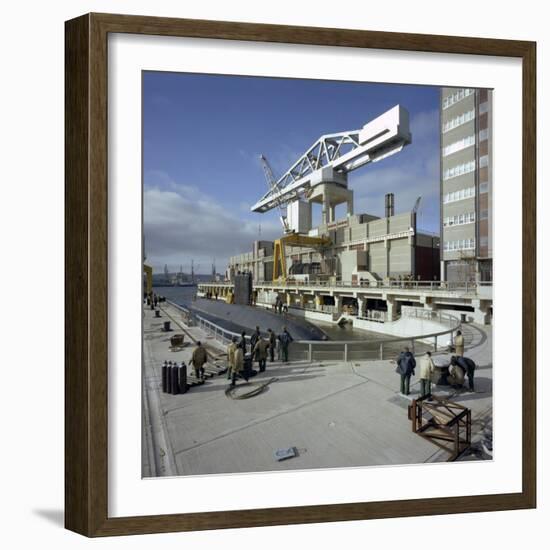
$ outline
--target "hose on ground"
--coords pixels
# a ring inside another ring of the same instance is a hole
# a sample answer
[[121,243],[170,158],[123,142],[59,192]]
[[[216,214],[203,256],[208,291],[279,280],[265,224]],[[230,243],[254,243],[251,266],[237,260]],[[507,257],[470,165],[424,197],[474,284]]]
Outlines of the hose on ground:
[[237,400],[247,399],[258,395],[264,391],[267,386],[278,379],[274,377],[267,381],[261,384],[253,383],[255,384],[248,384],[249,387],[253,387],[255,388],[245,393],[239,394],[234,393],[240,386],[231,386],[225,389],[225,394],[227,397],[232,399]]

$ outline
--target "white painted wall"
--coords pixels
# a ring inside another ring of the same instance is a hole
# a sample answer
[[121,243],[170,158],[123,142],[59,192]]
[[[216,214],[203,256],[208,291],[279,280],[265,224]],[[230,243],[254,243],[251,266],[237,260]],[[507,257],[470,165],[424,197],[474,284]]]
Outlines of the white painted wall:
[[[403,317],[395,321],[383,323],[361,319],[353,319],[353,327],[399,337],[414,337],[441,332],[448,330],[449,328],[448,324],[441,324],[437,322],[425,319],[419,319]],[[433,342],[432,338],[429,342]]]
[[[547,538],[547,518],[549,513],[550,477],[545,468],[539,468],[539,510],[464,515],[323,524],[89,540],[62,530],[63,486],[63,70],[63,20],[91,11],[349,28],[538,40],[538,90],[539,182],[549,181],[543,153],[550,145],[549,37],[545,3],[532,0],[506,5],[501,2],[464,0],[457,4],[457,16],[453,17],[453,5],[445,6],[434,0],[415,2],[396,0],[389,7],[357,0],[349,0],[343,9],[326,9],[320,3],[294,0],[267,2],[204,0],[200,2],[97,0],[74,0],[70,2],[43,2],[22,0],[5,4],[2,13],[5,24],[1,36],[3,77],[0,92],[3,153],[0,169],[4,184],[0,212],[3,266],[2,277],[11,315],[2,317],[4,334],[3,343],[4,390],[0,401],[3,415],[2,490],[2,512],[5,518],[1,539],[6,548],[41,547],[76,550],[86,548],[146,550],[156,545],[165,548],[209,549],[214,547],[269,550],[289,546],[328,549],[345,544],[347,548],[380,547],[397,550],[416,543],[425,533],[434,541],[445,541],[446,550],[464,549],[464,538],[449,535],[451,528],[460,523],[463,534],[478,548],[518,549],[530,539],[535,547]],[[549,222],[539,215],[540,228],[546,238],[539,236],[539,338],[548,333],[548,294],[542,287],[542,267],[550,268],[548,252],[542,249],[542,241],[550,242]],[[550,458],[548,426],[550,406],[542,401],[542,390],[548,383],[549,373],[539,368],[539,465],[547,464]],[[23,363],[32,369],[33,382],[22,390],[15,382],[15,368]],[[539,185],[539,213],[550,209],[547,187]],[[34,349],[28,349],[28,332],[33,331]],[[37,293],[47,296],[37,311]],[[459,74],[451,84],[461,85]]]
[[313,322],[318,321],[329,323],[333,323],[333,313],[326,313],[307,309],[291,308],[292,315],[303,318]]

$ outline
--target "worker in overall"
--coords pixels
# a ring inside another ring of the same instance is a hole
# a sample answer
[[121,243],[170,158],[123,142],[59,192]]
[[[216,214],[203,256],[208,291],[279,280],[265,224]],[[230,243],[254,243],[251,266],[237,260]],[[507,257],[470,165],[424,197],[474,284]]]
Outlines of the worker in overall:
[[243,352],[243,355],[246,354],[247,348],[246,338],[246,334],[245,331],[242,331],[240,340],[239,341],[237,345],[237,347],[241,348]]
[[269,340],[265,339],[260,336],[255,345],[253,349],[253,353],[255,357],[258,362],[260,372],[264,372],[266,369],[267,351],[269,347]]
[[282,361],[286,363],[288,362],[288,354],[290,343],[294,340],[290,334],[285,326],[282,333],[278,337],[279,341],[281,345],[282,357]]
[[255,331],[252,335],[250,340],[251,348],[251,352],[253,356],[253,359],[256,359],[254,350],[257,342],[261,337],[260,329],[257,325]]
[[270,328],[268,328],[269,346],[270,361],[274,363],[274,356],[277,343],[277,339],[275,334],[273,330]]
[[[236,386],[236,380],[239,375],[244,369],[244,355],[243,351],[241,347],[235,347],[234,358],[233,364],[231,370],[231,382],[230,386]],[[248,380],[245,378],[246,382]]]
[[430,351],[427,351],[425,355],[421,358],[420,363],[420,372],[421,398],[431,394],[431,377],[435,370],[435,366]]
[[199,340],[196,347],[193,352],[191,361],[193,365],[196,378],[199,379],[204,379],[205,370],[204,365],[207,361],[207,354],[206,349],[202,346]]
[[462,357],[453,356],[451,359],[451,366],[457,366],[463,370],[466,374],[468,378],[468,383],[470,392],[475,392],[474,385],[474,376],[476,365],[474,361],[470,358],[466,357]]
[[460,330],[458,330],[454,341],[455,349],[455,354],[458,356],[462,357],[464,354],[464,338]]
[[227,378],[230,379],[232,374],[233,369],[235,360],[235,353],[237,349],[237,337],[233,337],[230,343],[227,348],[227,362],[228,366],[227,371]]
[[463,385],[465,379],[466,369],[458,363],[456,356],[451,357],[451,362],[448,368],[448,373],[447,380],[450,386],[456,389],[462,389]]
[[410,379],[415,373],[416,362],[414,356],[410,351],[408,347],[405,347],[395,362],[397,363],[396,371],[400,376],[400,391],[402,395],[410,395]]

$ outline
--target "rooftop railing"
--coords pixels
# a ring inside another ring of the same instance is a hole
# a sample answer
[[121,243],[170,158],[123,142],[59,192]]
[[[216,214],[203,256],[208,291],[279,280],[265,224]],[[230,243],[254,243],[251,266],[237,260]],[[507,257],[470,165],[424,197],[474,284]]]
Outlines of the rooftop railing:
[[[475,294],[479,292],[490,292],[492,288],[492,282],[460,282],[444,281],[400,280],[375,283],[363,280],[355,283],[338,281],[333,282],[312,280],[310,281],[288,279],[284,282],[272,281],[253,282],[254,288],[286,288],[317,287],[352,289],[363,288],[382,289],[424,291],[458,292]],[[218,283],[199,283],[200,286],[232,287],[234,283],[228,282],[222,282]]]

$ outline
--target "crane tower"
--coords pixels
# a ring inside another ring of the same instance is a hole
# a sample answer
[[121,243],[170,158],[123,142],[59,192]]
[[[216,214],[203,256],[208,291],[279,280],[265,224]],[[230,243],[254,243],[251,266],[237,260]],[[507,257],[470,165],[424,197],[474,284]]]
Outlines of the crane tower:
[[[281,216],[286,233],[306,233],[311,227],[311,203],[318,203],[322,204],[322,223],[327,224],[335,221],[335,206],[347,202],[347,215],[353,215],[353,191],[348,189],[347,175],[352,171],[367,164],[379,161],[402,150],[412,140],[409,128],[409,115],[407,110],[400,105],[396,105],[358,130],[346,131],[322,136],[276,181],[271,170],[262,155],[262,163],[270,189],[251,207],[251,211],[264,213],[275,208],[287,207],[287,216]],[[303,224],[304,217],[310,223]]]

